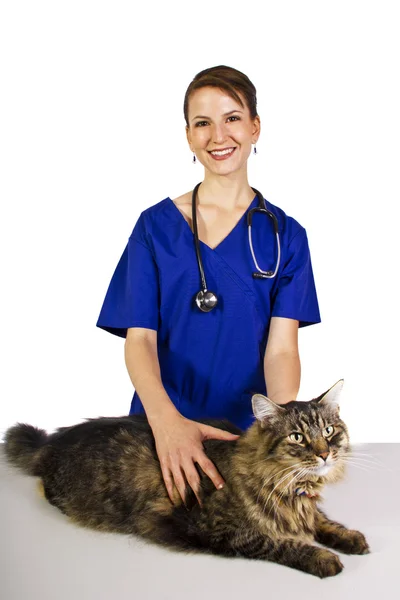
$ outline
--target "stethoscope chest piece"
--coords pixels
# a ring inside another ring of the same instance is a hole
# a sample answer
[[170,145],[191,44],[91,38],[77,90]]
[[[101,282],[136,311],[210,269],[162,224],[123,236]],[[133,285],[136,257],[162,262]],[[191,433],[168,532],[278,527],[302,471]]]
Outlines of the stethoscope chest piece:
[[197,293],[195,299],[196,303],[202,312],[209,312],[218,304],[218,300],[215,294],[212,291],[202,290]]

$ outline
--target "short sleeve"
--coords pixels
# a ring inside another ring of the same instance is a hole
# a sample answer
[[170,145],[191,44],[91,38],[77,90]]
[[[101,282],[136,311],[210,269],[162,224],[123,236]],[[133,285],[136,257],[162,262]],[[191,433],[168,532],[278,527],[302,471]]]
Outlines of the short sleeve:
[[282,270],[277,289],[272,300],[272,305],[271,316],[285,317],[298,320],[301,327],[321,322],[318,301],[314,279],[306,230],[302,227],[289,244],[285,263]]
[[141,235],[142,241],[139,240],[137,232],[141,228],[137,226],[130,237],[113,275],[106,294],[96,326],[121,337],[126,337],[128,327],[142,327],[157,330],[159,319],[159,299],[158,270],[150,248],[145,241],[145,237]]

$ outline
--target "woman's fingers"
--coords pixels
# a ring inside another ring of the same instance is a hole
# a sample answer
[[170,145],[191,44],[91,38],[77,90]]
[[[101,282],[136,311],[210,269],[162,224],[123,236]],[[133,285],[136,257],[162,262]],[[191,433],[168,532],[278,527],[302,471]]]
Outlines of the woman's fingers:
[[156,448],[166,489],[171,502],[174,504],[178,501],[177,492],[186,506],[186,489],[189,484],[201,506],[200,493],[200,477],[194,463],[198,464],[202,470],[211,480],[217,489],[221,489],[225,482],[212,461],[207,456],[204,450],[202,442],[207,439],[223,439],[231,441],[237,440],[240,436],[217,428],[180,417],[162,426],[154,425],[153,432],[156,443]]
[[217,489],[223,488],[225,483],[223,479],[213,463],[207,456],[203,451],[196,459],[199,465],[205,474],[210,478]]
[[169,497],[172,503],[174,504],[173,491],[174,483],[171,475],[170,470],[166,462],[167,461],[164,461],[160,460],[160,465],[166,489]]
[[209,439],[219,439],[224,440],[233,441],[237,440],[240,436],[239,434],[234,434],[230,432],[211,426],[201,424],[200,429],[204,440]]
[[182,463],[176,462],[178,461],[167,463],[169,462],[160,463],[164,480],[169,497],[174,504],[173,490],[175,486],[183,502],[186,507],[186,484],[190,486],[194,493],[200,506],[202,506],[201,500],[199,495],[200,479],[192,458],[193,457],[188,457]]
[[182,472],[180,468],[178,470],[172,471],[172,475],[174,479],[175,485],[178,491],[184,505],[186,506],[186,496],[185,492],[186,488],[186,482],[182,474]]
[[170,467],[176,488],[177,488],[180,495],[185,506],[186,506],[186,496],[185,492],[186,488],[186,482],[181,469],[181,464],[176,460],[171,462]]
[[200,506],[202,506],[199,494],[200,482],[200,478],[193,461],[194,459],[193,457],[189,457],[189,459],[187,459],[183,462],[182,466],[188,485],[190,486],[194,493]]

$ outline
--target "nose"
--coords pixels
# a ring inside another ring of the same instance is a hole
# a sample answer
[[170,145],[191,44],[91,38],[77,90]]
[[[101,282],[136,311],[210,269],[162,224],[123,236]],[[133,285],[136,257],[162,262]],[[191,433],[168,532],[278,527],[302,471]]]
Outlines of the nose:
[[328,452],[322,452],[324,453],[320,453],[319,455],[325,462],[330,453]]
[[226,135],[225,128],[223,124],[214,124],[212,132],[212,140],[217,144],[222,144],[225,139]]

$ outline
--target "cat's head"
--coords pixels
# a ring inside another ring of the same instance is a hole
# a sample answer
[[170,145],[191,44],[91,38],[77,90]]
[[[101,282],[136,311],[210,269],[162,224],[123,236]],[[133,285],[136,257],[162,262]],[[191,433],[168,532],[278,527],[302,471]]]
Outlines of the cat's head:
[[325,482],[336,481],[343,476],[345,460],[350,451],[350,445],[348,431],[346,426],[339,416],[339,397],[345,380],[339,380],[336,384],[318,397],[308,401],[292,401],[283,405],[278,405],[267,397],[260,394],[253,395],[252,402],[254,415],[259,423],[260,433],[265,432],[267,436],[260,435],[260,444],[266,443],[269,457],[273,456],[284,466],[295,466],[299,469],[304,469],[304,474],[320,478]]

